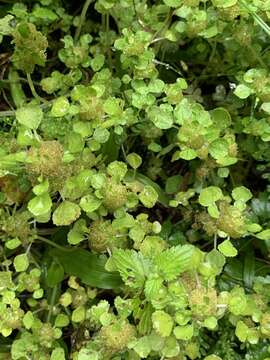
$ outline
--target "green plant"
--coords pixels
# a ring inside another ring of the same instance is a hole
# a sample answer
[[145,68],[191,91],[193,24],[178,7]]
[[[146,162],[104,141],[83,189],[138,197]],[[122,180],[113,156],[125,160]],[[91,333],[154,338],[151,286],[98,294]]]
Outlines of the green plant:
[[141,359],[204,360],[270,359],[270,277],[269,272],[270,230],[269,173],[270,155],[269,146],[270,136],[269,27],[270,1],[254,0],[87,0],[83,3],[46,0],[21,1],[5,0],[0,6],[0,66],[0,242],[0,359],[25,360],[137,360]]

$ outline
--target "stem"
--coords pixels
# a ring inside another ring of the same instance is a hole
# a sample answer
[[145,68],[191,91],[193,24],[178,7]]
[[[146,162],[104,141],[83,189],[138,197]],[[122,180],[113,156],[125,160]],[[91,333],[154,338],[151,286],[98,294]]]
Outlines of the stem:
[[25,74],[27,75],[27,79],[30,89],[32,93],[33,97],[39,100],[41,100],[41,99],[37,93],[35,89],[34,84],[31,77],[30,73]]
[[86,14],[89,7],[92,1],[93,0],[86,0],[81,13],[79,25],[76,30],[75,36],[74,39],[75,43],[77,42],[80,36],[82,27],[85,21]]
[[57,292],[57,286],[54,286],[52,291],[50,299],[49,310],[47,316],[46,322],[49,323],[51,319],[52,312],[53,306],[54,306]]
[[37,239],[43,242],[48,244],[49,245],[59,249],[59,250],[67,252],[69,251],[73,251],[73,248],[67,248],[57,244],[50,240],[41,236],[37,236]]

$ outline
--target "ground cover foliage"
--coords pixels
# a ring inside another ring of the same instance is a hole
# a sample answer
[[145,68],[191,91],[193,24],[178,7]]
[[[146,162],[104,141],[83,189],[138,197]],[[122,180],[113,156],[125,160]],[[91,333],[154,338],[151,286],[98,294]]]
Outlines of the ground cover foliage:
[[0,359],[29,360],[122,360],[156,359],[255,360],[270,359],[270,276],[269,271],[270,231],[269,174],[270,154],[270,55],[269,0],[121,0],[73,1],[47,0],[19,1],[5,0],[0,2],[0,240]]

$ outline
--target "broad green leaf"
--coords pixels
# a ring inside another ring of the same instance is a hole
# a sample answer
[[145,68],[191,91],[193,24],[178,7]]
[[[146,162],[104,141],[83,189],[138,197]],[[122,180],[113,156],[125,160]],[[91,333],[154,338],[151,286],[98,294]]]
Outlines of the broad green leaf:
[[224,256],[229,257],[235,257],[238,253],[237,249],[234,247],[230,240],[226,240],[219,245],[218,244],[218,249]]
[[181,0],[163,0],[166,5],[172,7],[180,7],[183,3],[183,1]]
[[65,358],[65,353],[64,349],[59,347],[59,348],[54,349],[51,354],[50,360],[65,360],[66,356]]
[[193,149],[184,149],[186,150],[181,150],[179,154],[179,157],[185,160],[189,161],[195,159],[197,156],[197,152]]
[[66,251],[56,249],[50,251],[51,255],[56,258],[58,262],[62,265],[64,269],[66,274],[70,276],[75,276],[79,278],[84,284],[95,287],[105,289],[110,289],[119,288],[122,283],[120,278],[118,274],[114,272],[111,273],[105,270],[105,266],[106,260],[93,254],[86,250],[82,249],[77,249]]
[[35,216],[41,216],[46,214],[50,212],[52,205],[52,201],[50,195],[46,192],[42,194],[35,197],[29,201],[28,206],[27,206],[29,211]]
[[79,205],[76,204],[69,201],[63,201],[54,212],[53,215],[53,223],[58,226],[70,225],[72,223],[80,217],[81,211]]
[[148,115],[150,119],[158,129],[168,129],[172,127],[173,123],[173,118],[172,109],[168,104],[164,104],[159,106],[154,106],[148,111]]
[[186,341],[191,339],[193,335],[194,331],[193,325],[186,325],[184,326],[179,326],[175,327],[173,332],[176,338],[176,339],[180,340],[184,340]]
[[127,155],[127,161],[132,168],[135,169],[139,168],[140,167],[142,163],[142,159],[138,154],[134,153],[131,153]]
[[215,186],[209,186],[209,187],[202,189],[202,190],[199,196],[199,203],[203,206],[209,206],[211,205],[222,198],[223,196],[221,189]]
[[251,95],[252,94],[252,90],[250,88],[243,84],[241,84],[237,86],[234,92],[235,95],[241,99],[245,99]]
[[21,254],[16,256],[15,257],[13,262],[14,266],[14,267],[17,272],[21,272],[26,271],[29,265],[29,262],[27,254]]
[[257,236],[255,237],[261,240],[270,240],[270,229],[266,229],[266,230],[261,231],[263,232],[258,233],[254,236]]
[[250,190],[243,186],[238,187],[234,188],[232,192],[232,196],[235,201],[240,201],[245,202],[249,201],[252,197],[252,192],[251,194]]
[[68,114],[69,112],[70,105],[68,100],[66,97],[62,96],[54,100],[51,111],[51,116],[56,117],[62,117]]
[[152,319],[153,327],[158,334],[162,337],[165,337],[170,336],[173,326],[173,320],[171,316],[167,313],[161,310],[159,311],[155,311],[152,315]]
[[16,118],[19,123],[30,129],[36,130],[39,126],[43,118],[43,112],[40,106],[36,105],[28,104],[23,107],[19,108],[16,112]]
[[143,190],[139,195],[139,199],[145,207],[150,208],[154,207],[158,199],[158,194],[154,188],[152,186],[146,185]]
[[212,157],[216,159],[226,157],[228,154],[229,146],[226,140],[224,139],[217,139],[211,143],[209,147],[209,151]]
[[103,201],[99,199],[94,196],[95,195],[90,194],[81,198],[80,202],[80,206],[84,212],[90,213],[93,212],[99,208],[102,202]]
[[46,282],[47,286],[52,288],[54,287],[61,282],[64,278],[64,270],[61,264],[58,263],[54,261],[53,260],[49,268],[48,269],[46,276]]

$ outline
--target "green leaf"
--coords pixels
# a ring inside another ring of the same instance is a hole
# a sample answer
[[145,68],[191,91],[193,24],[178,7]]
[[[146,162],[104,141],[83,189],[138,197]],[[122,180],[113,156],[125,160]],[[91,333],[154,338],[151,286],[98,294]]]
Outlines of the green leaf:
[[139,195],[139,199],[145,207],[150,208],[154,207],[158,199],[158,194],[154,188],[152,186],[146,185],[143,190]]
[[43,118],[43,114],[42,109],[37,105],[33,105],[29,104],[16,110],[16,118],[19,123],[30,129],[32,129],[36,130],[39,126]]
[[182,178],[180,175],[173,175],[175,176],[168,177],[166,181],[165,189],[166,193],[170,194],[177,193],[178,190],[179,192],[179,189]]
[[250,190],[243,186],[238,187],[234,188],[232,192],[232,196],[235,201],[241,201],[245,203],[245,202],[249,201],[252,197],[252,192],[251,194]]
[[95,195],[90,194],[81,198],[80,202],[80,206],[84,212],[90,213],[93,212],[99,208],[102,202],[103,201],[99,199],[94,196]]
[[176,339],[180,340],[184,340],[186,341],[191,339],[193,335],[194,331],[193,325],[187,325],[183,326],[178,326],[174,328],[174,331],[173,331],[176,338]]
[[63,201],[54,212],[53,215],[53,223],[58,226],[62,226],[69,225],[79,218],[81,211],[79,205],[76,204],[69,201]]
[[64,349],[63,349],[59,347],[59,348],[54,349],[51,354],[50,360],[65,360],[66,356],[65,358],[65,353]]
[[64,96],[62,96],[54,100],[51,111],[51,116],[56,117],[62,117],[68,114],[69,112],[70,105],[68,99]]
[[173,123],[173,119],[172,108],[169,104],[163,104],[158,107],[159,106],[154,106],[148,111],[148,115],[150,119],[158,129],[168,129],[172,127]]
[[181,150],[179,153],[179,158],[181,158],[188,161],[195,159],[197,156],[197,152],[193,149],[184,149],[186,150]]
[[142,163],[142,158],[137,154],[135,153],[131,153],[127,155],[127,161],[130,166],[134,169],[136,169],[140,167]]
[[172,247],[164,251],[155,257],[153,260],[157,267],[159,273],[161,277],[163,277],[166,281],[170,281],[176,279],[182,272],[196,268],[196,263],[193,263],[194,249],[193,245],[183,245],[185,246],[178,245],[180,246]]
[[267,230],[264,230],[261,232],[253,236],[257,236],[255,237],[261,240],[270,240],[270,229],[265,229]]
[[14,17],[15,16],[10,15],[6,15],[6,16],[0,19],[0,35],[9,35],[13,31],[13,27],[10,24],[12,19],[13,21]]
[[64,251],[56,249],[50,250],[50,255],[56,258],[56,260],[62,265],[64,269],[66,274],[70,276],[75,276],[79,278],[84,284],[95,287],[105,289],[110,289],[119,288],[122,283],[120,278],[118,274],[114,272],[111,273],[105,270],[105,266],[106,260],[102,258],[83,249],[76,249],[68,251]]
[[125,283],[129,286],[133,288],[137,288],[141,289],[143,287],[146,277],[149,272],[149,264],[144,258],[141,253],[137,253],[136,251],[132,250],[126,250],[118,249],[114,251],[112,258],[113,263],[119,272],[121,277]]
[[105,56],[102,54],[98,54],[91,60],[90,64],[94,72],[96,72],[100,70],[103,66],[105,61]]
[[39,195],[30,200],[27,207],[28,207],[28,210],[35,216],[41,216],[46,214],[50,212],[52,205],[52,201],[48,193],[43,193],[45,194]]
[[223,196],[221,189],[215,186],[209,186],[209,187],[202,189],[202,190],[199,196],[199,203],[203,206],[209,206],[213,204],[218,200],[220,200]]
[[226,240],[219,245],[218,244],[218,249],[224,256],[229,257],[233,257],[237,256],[238,252],[236,248],[233,245],[230,240]]
[[163,0],[166,5],[172,7],[180,7],[183,3],[183,1],[181,0]]
[[46,278],[46,282],[47,286],[52,288],[56,286],[58,284],[64,279],[64,270],[61,264],[58,263],[54,261],[53,260],[47,272]]
[[252,90],[247,86],[243,84],[241,84],[237,86],[234,92],[235,95],[241,99],[245,99],[251,95],[252,94]]
[[27,254],[21,254],[16,256],[15,257],[13,262],[14,266],[14,267],[17,272],[21,272],[26,271],[29,265],[29,262]]
[[[167,206],[168,206],[169,202],[169,199],[165,193],[158,184],[153,181],[146,176],[140,173],[136,172],[135,177],[135,179],[142,183],[142,184],[146,186],[148,185],[155,189],[158,195],[158,200],[162,205]],[[125,181],[129,182],[130,181],[134,181],[134,175],[133,171],[128,171],[125,177]]]
[[217,139],[211,143],[209,147],[209,151],[211,155],[214,159],[217,159],[225,157],[228,155],[229,146],[226,140],[224,139]]
[[153,327],[157,333],[158,334],[162,337],[165,337],[170,336],[173,326],[173,320],[171,316],[165,312],[161,310],[159,311],[155,311],[152,315],[152,319]]

